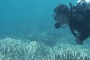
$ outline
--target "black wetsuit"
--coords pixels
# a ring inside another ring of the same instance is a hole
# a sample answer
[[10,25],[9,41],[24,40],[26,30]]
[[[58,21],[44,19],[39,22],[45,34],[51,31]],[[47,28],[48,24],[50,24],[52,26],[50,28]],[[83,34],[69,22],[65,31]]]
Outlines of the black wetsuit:
[[[69,25],[72,32],[77,39],[78,36],[81,42],[82,40],[82,42],[90,36],[90,9],[82,7],[74,7],[72,8],[70,14],[71,12],[70,16],[71,20],[70,18]],[[79,32],[78,33],[77,35],[75,31]]]

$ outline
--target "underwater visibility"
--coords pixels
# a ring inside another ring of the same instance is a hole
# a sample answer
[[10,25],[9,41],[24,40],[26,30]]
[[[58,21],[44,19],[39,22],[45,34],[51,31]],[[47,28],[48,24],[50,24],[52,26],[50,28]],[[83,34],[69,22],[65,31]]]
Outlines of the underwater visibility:
[[90,0],[58,0],[52,1],[54,0],[0,0],[0,60],[90,60],[90,22],[90,16]]

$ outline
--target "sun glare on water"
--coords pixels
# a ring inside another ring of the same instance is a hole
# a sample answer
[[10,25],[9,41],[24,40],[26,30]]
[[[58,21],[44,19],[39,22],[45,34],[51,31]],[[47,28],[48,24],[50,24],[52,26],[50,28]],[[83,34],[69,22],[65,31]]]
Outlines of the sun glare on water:
[[[85,0],[85,2],[90,2],[90,0]],[[78,0],[77,3],[81,1],[82,0]]]

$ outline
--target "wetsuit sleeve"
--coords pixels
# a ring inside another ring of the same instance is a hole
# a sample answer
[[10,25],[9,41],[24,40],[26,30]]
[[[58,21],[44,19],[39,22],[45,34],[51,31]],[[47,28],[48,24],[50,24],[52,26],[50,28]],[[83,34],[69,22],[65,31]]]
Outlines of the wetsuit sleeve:
[[[90,27],[88,27],[87,26],[88,23],[87,22],[83,16],[78,14],[75,14],[75,15],[71,17],[73,18],[70,22],[70,29],[73,34],[77,39],[78,36],[80,40],[83,41],[87,38],[89,37],[89,33],[88,32],[90,31]],[[77,31],[79,35],[76,34],[74,30],[78,30]],[[89,28],[89,30],[87,29]]]

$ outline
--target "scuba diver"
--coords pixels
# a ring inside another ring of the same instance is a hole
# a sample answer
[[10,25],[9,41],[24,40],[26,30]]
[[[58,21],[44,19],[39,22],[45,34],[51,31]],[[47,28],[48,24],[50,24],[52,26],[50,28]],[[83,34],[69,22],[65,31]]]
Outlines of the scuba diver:
[[[62,4],[58,6],[54,9],[54,15],[53,15],[55,22],[56,20],[55,27],[56,29],[61,28],[59,27],[63,27],[61,26],[65,24],[69,26],[71,31],[76,38],[75,40],[77,44],[82,45],[84,40],[86,40],[90,35],[90,6],[88,6],[86,1],[84,0],[82,0],[78,2],[77,5],[73,6],[70,2],[69,6],[70,4],[70,8],[69,9],[66,5]],[[89,3],[90,5],[90,2]]]

